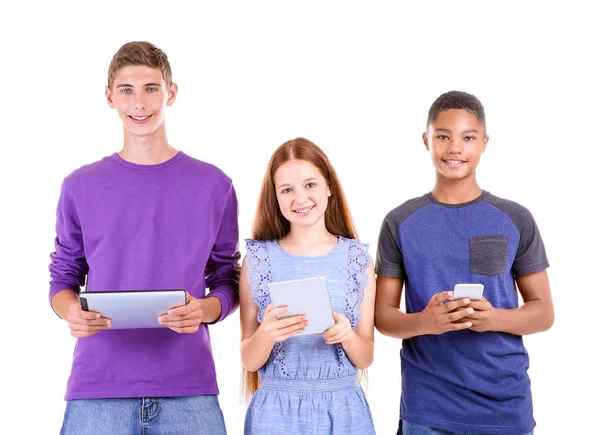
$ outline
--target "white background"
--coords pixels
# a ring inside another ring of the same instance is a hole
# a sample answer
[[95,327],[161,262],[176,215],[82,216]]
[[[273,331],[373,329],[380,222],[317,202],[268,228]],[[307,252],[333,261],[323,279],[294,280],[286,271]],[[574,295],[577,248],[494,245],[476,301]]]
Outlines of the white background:
[[[390,209],[433,188],[434,170],[420,140],[429,106],[440,93],[457,88],[478,95],[486,109],[490,141],[477,173],[480,185],[494,194],[520,202],[533,212],[546,243],[557,320],[550,331],[524,338],[531,357],[531,375],[538,434],[590,433],[597,430],[598,366],[596,329],[599,255],[597,201],[599,152],[598,21],[590,7],[581,2],[423,2],[409,6],[399,2],[298,2],[280,1],[213,2],[192,7],[172,1],[156,2],[26,2],[1,7],[1,191],[2,303],[3,309],[1,396],[2,434],[57,434],[65,407],[63,400],[74,342],[65,323],[56,318],[47,302],[49,252],[53,250],[55,209],[62,179],[75,169],[120,149],[122,138],[120,122],[103,98],[109,60],[124,42],[147,39],[167,51],[180,93],[166,117],[170,144],[193,156],[218,165],[233,178],[240,201],[240,238],[249,237],[261,180],[270,154],[281,143],[297,136],[307,137],[326,151],[342,179],[361,239],[371,244],[370,253],[374,257],[380,223]],[[400,392],[399,341],[376,335],[376,358],[369,371],[368,396],[378,434],[396,433]],[[237,313],[211,329],[221,395],[220,400],[230,434],[241,434],[245,409],[240,398],[239,322]]]

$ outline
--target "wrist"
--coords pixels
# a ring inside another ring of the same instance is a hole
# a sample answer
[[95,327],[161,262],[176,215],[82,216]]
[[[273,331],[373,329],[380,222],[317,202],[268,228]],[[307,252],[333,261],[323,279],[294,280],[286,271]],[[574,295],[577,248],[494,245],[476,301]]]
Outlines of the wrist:
[[420,311],[422,312],[415,313],[413,318],[415,327],[414,328],[415,335],[425,335],[432,334],[427,321],[428,317],[426,316],[425,311]]
[[203,313],[204,323],[210,323],[215,322],[220,319],[222,307],[219,298],[212,296],[208,296],[202,299],[203,305],[202,309]]

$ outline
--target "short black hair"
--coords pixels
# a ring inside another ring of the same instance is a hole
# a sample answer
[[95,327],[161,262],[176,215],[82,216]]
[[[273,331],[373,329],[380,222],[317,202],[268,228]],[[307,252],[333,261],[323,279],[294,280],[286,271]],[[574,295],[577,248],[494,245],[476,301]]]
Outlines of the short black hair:
[[462,91],[449,91],[439,96],[433,103],[429,110],[427,122],[427,127],[433,123],[440,112],[453,109],[465,110],[475,116],[480,123],[485,127],[486,124],[484,108],[479,99],[473,95]]

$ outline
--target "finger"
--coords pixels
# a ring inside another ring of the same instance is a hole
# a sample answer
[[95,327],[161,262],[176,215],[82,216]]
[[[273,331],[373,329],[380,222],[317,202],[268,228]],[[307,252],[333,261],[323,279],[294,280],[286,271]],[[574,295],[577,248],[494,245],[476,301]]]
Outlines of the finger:
[[293,331],[300,329],[304,329],[308,324],[309,323],[305,321],[300,323],[295,323],[289,326],[282,328],[278,328],[272,331],[271,334],[273,337],[277,336],[279,337],[283,335],[285,335]]
[[330,338],[334,336],[344,329],[344,326],[339,324],[332,327],[327,330],[322,334],[325,339]]
[[274,321],[274,329],[279,329],[298,323],[302,323],[306,321],[306,317],[303,315],[296,315],[298,316],[293,316],[281,319],[280,320],[276,319]]
[[346,316],[345,315],[341,313],[333,312],[332,315],[336,324],[337,323],[344,321],[346,318]]
[[337,334],[325,340],[328,344],[332,344],[341,341],[341,339],[345,337],[349,332],[347,329],[344,329]]
[[470,304],[470,306],[477,310],[484,310],[488,309],[491,305],[488,301],[478,300],[472,300]]
[[450,313],[449,313],[444,316],[444,320],[447,322],[453,322],[466,317],[474,313],[474,309],[469,307],[470,308],[456,310]]
[[71,334],[76,337],[82,337],[91,335],[100,331],[109,327],[105,325],[70,325]]
[[175,320],[175,319],[163,321],[159,320],[158,324],[159,323],[170,328],[186,328],[190,327],[199,326],[202,322],[197,318],[195,319],[191,319]]
[[86,311],[82,309],[79,305],[76,305],[75,307],[70,310],[67,317],[69,318],[69,317],[74,319],[76,318],[89,320],[96,319],[101,317],[101,313],[100,313],[96,311]]
[[75,325],[92,326],[105,326],[111,323],[111,319],[106,317],[100,317],[94,316],[92,319],[74,316],[68,316],[67,320],[69,324],[75,326]]
[[274,308],[273,308],[267,313],[265,314],[268,314],[270,318],[275,319],[282,314],[286,313],[288,311],[288,307],[286,306],[282,306]]
[[462,299],[454,300],[447,303],[444,306],[447,311],[453,311],[461,307],[467,306],[472,301],[468,298],[464,298]]
[[469,322],[460,323],[462,322],[450,323],[446,325],[445,326],[445,330],[448,331],[455,331],[467,329],[471,327],[472,326],[472,322],[468,321]]
[[197,332],[199,328],[199,324],[195,326],[190,326],[181,328],[179,327],[170,327],[168,328],[172,330],[175,332],[182,334],[189,334]]
[[190,314],[192,312],[198,309],[198,308],[197,304],[193,301],[188,301],[185,305],[167,310],[167,314],[171,316],[186,316]]
[[453,293],[452,291],[446,291],[434,294],[430,300],[430,304],[435,305],[439,305],[443,303],[445,302],[443,301],[451,300]]
[[280,342],[286,340],[286,339],[298,334],[303,331],[305,330],[305,326],[301,326],[301,327],[292,330],[284,334],[280,334],[273,337],[274,340]]

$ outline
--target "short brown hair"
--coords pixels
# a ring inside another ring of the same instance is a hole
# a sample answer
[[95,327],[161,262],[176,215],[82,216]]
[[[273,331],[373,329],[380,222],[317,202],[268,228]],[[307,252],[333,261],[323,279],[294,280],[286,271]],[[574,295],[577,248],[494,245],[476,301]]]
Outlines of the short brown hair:
[[136,41],[127,43],[120,48],[114,56],[109,66],[108,77],[108,87],[112,88],[116,76],[119,70],[124,67],[134,65],[142,65],[158,69],[161,71],[167,87],[172,84],[172,77],[171,68],[166,54],[160,49],[151,43],[143,41]]

